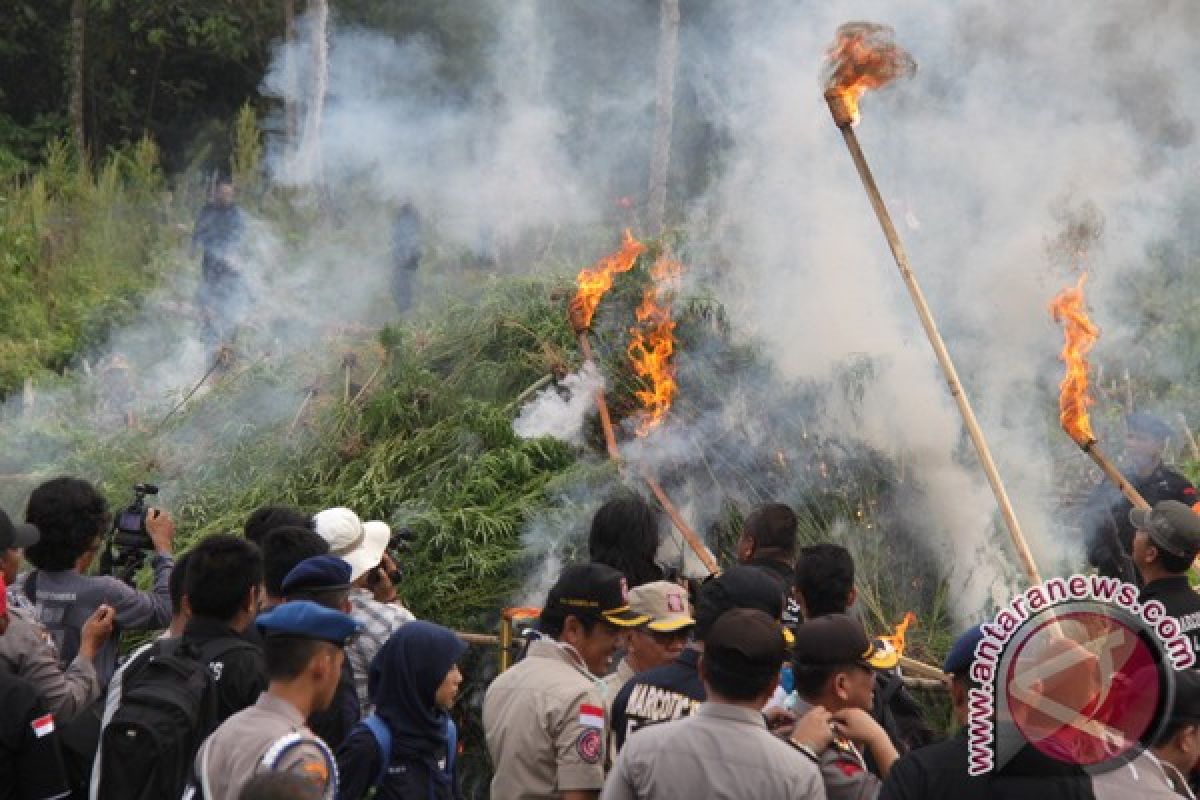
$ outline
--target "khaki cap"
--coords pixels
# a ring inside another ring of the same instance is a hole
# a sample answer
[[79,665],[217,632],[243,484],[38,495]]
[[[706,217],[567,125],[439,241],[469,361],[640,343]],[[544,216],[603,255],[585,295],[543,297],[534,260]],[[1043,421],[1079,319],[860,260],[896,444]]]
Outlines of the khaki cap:
[[686,590],[677,584],[667,581],[657,581],[638,586],[629,591],[629,608],[637,614],[650,618],[646,628],[656,632],[675,632],[695,625],[695,621],[689,612],[689,602]]

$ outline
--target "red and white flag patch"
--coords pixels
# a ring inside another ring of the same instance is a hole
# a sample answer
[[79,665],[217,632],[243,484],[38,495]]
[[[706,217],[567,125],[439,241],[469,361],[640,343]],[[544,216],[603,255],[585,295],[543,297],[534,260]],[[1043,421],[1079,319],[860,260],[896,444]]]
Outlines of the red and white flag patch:
[[605,716],[603,707],[584,704],[580,708],[580,712],[579,721],[581,725],[596,728],[603,728],[605,724]]
[[32,728],[38,738],[54,733],[55,729],[54,718],[52,714],[47,714],[43,716],[35,719],[31,723]]

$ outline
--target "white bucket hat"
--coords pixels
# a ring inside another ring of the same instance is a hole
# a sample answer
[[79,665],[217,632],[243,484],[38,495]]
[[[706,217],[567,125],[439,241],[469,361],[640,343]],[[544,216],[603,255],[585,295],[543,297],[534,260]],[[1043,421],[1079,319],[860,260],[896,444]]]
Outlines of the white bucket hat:
[[347,508],[332,508],[320,512],[314,516],[316,530],[329,544],[331,554],[340,557],[352,567],[351,582],[357,581],[362,575],[379,564],[390,540],[391,531],[387,524],[376,520],[363,523],[353,511]]

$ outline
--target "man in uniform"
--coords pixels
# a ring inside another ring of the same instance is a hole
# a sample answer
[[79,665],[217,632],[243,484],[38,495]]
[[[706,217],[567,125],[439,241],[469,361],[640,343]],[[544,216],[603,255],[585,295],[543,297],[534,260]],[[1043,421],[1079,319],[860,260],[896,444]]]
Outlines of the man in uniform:
[[777,502],[760,506],[745,519],[741,536],[737,543],[737,557],[740,564],[759,567],[776,577],[782,585],[786,599],[782,623],[794,632],[801,621],[800,607],[792,592],[795,581],[796,542],[798,522],[795,514],[789,506]]
[[305,777],[318,786],[327,800],[337,797],[336,763],[327,746],[305,725],[305,719],[315,710],[328,707],[334,696],[341,673],[344,645],[360,628],[349,615],[322,607],[309,601],[288,602],[258,617],[257,624],[263,635],[269,686],[254,705],[230,717],[202,744],[195,761],[197,796],[212,800],[236,800],[243,785],[255,774],[270,771],[291,772]]
[[[857,596],[855,585],[855,564],[849,551],[841,545],[826,542],[802,547],[796,563],[796,597],[805,620],[831,614],[849,614]],[[871,660],[877,674],[871,715],[886,730],[900,754],[933,742],[937,737],[924,719],[922,709],[906,688],[897,669],[898,655],[894,649],[886,647],[881,640],[876,640],[877,655]],[[868,754],[867,765],[878,769]]]
[[1187,572],[1200,550],[1200,517],[1188,507],[1174,500],[1163,500],[1149,510],[1133,509],[1128,516],[1136,532],[1132,544],[1132,559],[1144,584],[1139,599],[1142,606],[1152,600],[1159,600],[1168,614],[1179,622],[1181,632],[1187,635],[1200,667],[1200,596],[1189,584]]
[[[1128,416],[1123,476],[1152,507],[1162,500],[1176,500],[1190,507],[1197,501],[1196,491],[1189,481],[1177,471],[1164,466],[1162,457],[1172,430],[1161,420],[1147,413],[1135,413]],[[1118,577],[1127,582],[1138,583],[1139,577],[1130,560],[1134,529],[1128,517],[1133,504],[1111,482],[1105,481],[1094,489],[1085,502],[1083,523],[1089,563],[1097,567],[1101,575]]]
[[773,578],[757,567],[737,566],[706,582],[700,589],[696,610],[695,640],[672,662],[639,674],[625,684],[614,699],[611,723],[615,747],[619,750],[633,733],[649,725],[689,716],[705,701],[706,693],[698,669],[699,658],[704,649],[704,640],[710,628],[721,614],[735,608],[748,608],[762,611],[778,621],[781,617],[784,605],[783,590]]
[[[54,718],[46,709],[32,684],[4,670],[0,670],[0,750],[0,797],[18,800],[54,800],[71,795]],[[5,637],[8,626],[7,588],[4,578],[0,573],[0,642]]]
[[[887,733],[870,715],[875,683],[875,671],[870,662],[875,649],[859,622],[844,614],[832,614],[805,621],[795,637],[793,668],[798,696],[796,715],[802,715],[818,705],[833,715],[836,735],[826,747],[817,751],[827,796],[832,800],[873,800],[898,754]],[[878,777],[869,771],[861,749],[864,745],[882,774]]]
[[612,703],[623,685],[636,674],[670,663],[680,656],[689,640],[696,621],[690,616],[687,590],[677,584],[667,581],[656,581],[633,588],[629,593],[629,604],[634,613],[649,618],[645,624],[631,630],[628,650],[615,671],[604,679],[606,687],[605,702],[611,718]]
[[812,753],[788,744],[768,731],[761,710],[775,689],[788,650],[784,631],[778,622],[759,610],[735,609],[725,613],[711,626],[699,666],[708,699],[692,717],[654,726],[632,738],[620,754],[602,793],[602,800],[695,800],[702,797],[741,798],[748,800],[825,800],[821,776]]
[[[24,594],[16,593],[8,612],[8,631],[0,640],[0,669],[30,682],[48,711],[54,714],[60,724],[70,720],[93,704],[101,695],[100,683],[93,663],[97,653],[111,634],[114,614],[111,607],[102,604],[81,627],[79,652],[65,669],[59,663],[58,655],[50,638],[36,617],[36,609],[21,602]],[[0,509],[0,575],[10,585],[16,580],[23,549],[38,542],[40,535],[36,527],[29,524],[14,524],[4,511]]]
[[496,769],[490,789],[493,800],[560,798],[567,800],[593,800],[604,783],[606,723],[601,676],[607,674],[623,631],[648,621],[629,609],[625,580],[618,571],[606,565],[592,563],[567,567],[549,592],[538,625],[543,637],[532,642],[525,659],[498,677],[487,690],[483,708],[483,725],[489,752]]

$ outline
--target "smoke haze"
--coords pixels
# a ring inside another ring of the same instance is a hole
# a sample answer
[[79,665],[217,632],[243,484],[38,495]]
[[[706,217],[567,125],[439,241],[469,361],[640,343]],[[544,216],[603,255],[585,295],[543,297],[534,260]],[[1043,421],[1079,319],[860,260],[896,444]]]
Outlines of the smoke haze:
[[[838,442],[842,453],[866,452],[903,467],[908,478],[892,517],[942,560],[964,622],[1014,585],[1013,557],[986,483],[820,91],[821,60],[839,24],[860,19],[889,24],[920,66],[916,76],[863,99],[859,136],[989,441],[1044,574],[1079,564],[1076,531],[1062,515],[1054,467],[1071,445],[1049,422],[1055,406],[1061,338],[1045,306],[1085,261],[1094,316],[1104,332],[1094,360],[1129,346],[1122,294],[1152,242],[1174,235],[1196,175],[1195,86],[1178,66],[1192,63],[1200,12],[1188,2],[883,2],[761,2],[751,4],[701,3],[684,6],[670,198],[687,246],[688,281],[713,285],[738,338],[763,342],[775,367],[772,376],[731,386],[709,353],[681,353],[677,413],[647,439],[622,443],[633,466],[670,476],[669,493],[701,533],[719,524],[729,499],[743,505],[802,493],[824,481],[811,473],[813,442]],[[327,92],[315,101],[311,26],[290,46],[280,46],[261,90],[268,98],[292,97],[304,126],[295,151],[271,138],[267,166],[272,183],[295,190],[323,186],[342,221],[338,234],[289,238],[268,221],[253,221],[244,268],[259,301],[252,338],[277,353],[321,349],[330,330],[377,325],[395,315],[386,298],[392,213],[405,200],[419,208],[434,243],[432,264],[452,283],[458,253],[500,256],[521,270],[542,256],[577,267],[598,257],[622,225],[639,222],[651,134],[657,14],[652,3],[564,4],[480,2],[492,25],[477,83],[465,87],[447,77],[446,54],[430,36],[395,37],[340,23],[335,2],[329,19]],[[118,333],[111,342],[164,404],[185,392],[205,370],[205,352],[189,323],[155,317]],[[578,375],[566,401],[550,389],[522,412],[517,430],[577,440],[595,376]],[[243,395],[251,419],[285,421],[296,411],[307,375]],[[871,365],[852,394],[838,389],[848,367],[865,359]],[[527,538],[555,558],[554,527],[540,522]],[[156,302],[187,303],[191,285],[169,287]],[[1182,378],[1179,362],[1165,353],[1158,367],[1166,379]],[[760,467],[762,453],[782,463],[778,474],[742,475]],[[588,514],[598,498],[579,499],[570,508]],[[630,213],[613,205],[622,194],[635,198]],[[214,446],[233,447],[239,434],[232,430]],[[56,462],[59,453],[38,453],[33,463]],[[818,399],[794,387],[824,385]]]

